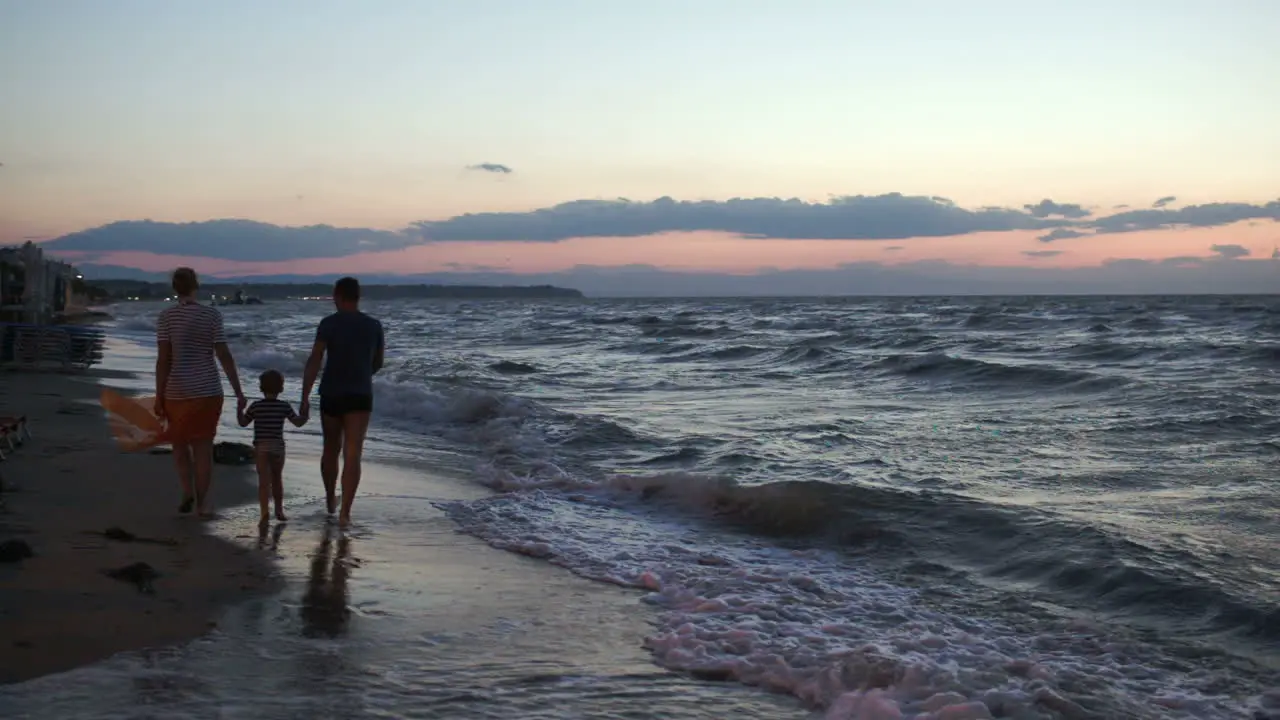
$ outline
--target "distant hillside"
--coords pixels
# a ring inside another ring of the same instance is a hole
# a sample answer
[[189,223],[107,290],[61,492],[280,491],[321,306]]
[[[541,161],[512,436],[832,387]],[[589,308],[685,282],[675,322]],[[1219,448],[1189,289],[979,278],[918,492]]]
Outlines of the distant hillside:
[[[570,299],[585,297],[578,290],[547,285],[521,286],[456,285],[434,284],[362,284],[362,298],[373,300],[416,298],[475,299]],[[232,296],[239,290],[247,296],[268,300],[275,300],[304,297],[329,297],[332,292],[332,282],[277,283],[251,283],[216,283],[202,284],[200,295],[205,298],[211,295]],[[92,285],[105,291],[114,299],[159,299],[169,296],[172,292],[167,282],[153,282],[135,279],[99,279],[91,281]]]
[[97,282],[103,280],[129,280],[155,282],[166,282],[169,274],[144,271],[139,269],[120,266],[78,262],[71,261],[83,276],[91,282]]

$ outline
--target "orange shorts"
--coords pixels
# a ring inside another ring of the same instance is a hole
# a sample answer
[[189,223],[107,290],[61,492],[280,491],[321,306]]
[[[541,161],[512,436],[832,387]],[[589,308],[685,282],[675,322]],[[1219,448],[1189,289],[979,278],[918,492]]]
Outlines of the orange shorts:
[[224,398],[220,396],[185,399],[170,399],[165,401],[165,410],[167,418],[167,438],[171,443],[186,443],[204,440],[211,440],[215,438],[222,412]]

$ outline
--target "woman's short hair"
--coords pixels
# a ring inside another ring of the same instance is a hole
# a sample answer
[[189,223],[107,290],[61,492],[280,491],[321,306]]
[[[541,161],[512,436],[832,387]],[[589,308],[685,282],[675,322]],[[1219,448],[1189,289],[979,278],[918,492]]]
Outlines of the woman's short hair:
[[196,272],[192,268],[186,267],[179,267],[173,273],[171,282],[173,290],[180,296],[190,295],[196,292],[199,287],[199,284]]

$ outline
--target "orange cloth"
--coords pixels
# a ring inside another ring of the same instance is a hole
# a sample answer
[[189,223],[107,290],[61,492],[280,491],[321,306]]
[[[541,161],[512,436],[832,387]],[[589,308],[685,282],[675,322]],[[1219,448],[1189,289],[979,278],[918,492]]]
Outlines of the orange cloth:
[[119,446],[123,451],[130,452],[144,451],[169,442],[164,423],[153,414],[154,399],[149,397],[143,398],[130,398],[108,388],[103,388],[100,393],[100,402],[103,408],[108,411],[110,426]]
[[167,423],[156,417],[153,411],[154,397],[128,398],[115,391],[104,388],[100,394],[100,403],[110,414],[111,428],[121,449],[127,452],[144,451],[164,444],[214,438],[221,416],[223,398],[218,396],[185,400],[170,400],[166,402]]

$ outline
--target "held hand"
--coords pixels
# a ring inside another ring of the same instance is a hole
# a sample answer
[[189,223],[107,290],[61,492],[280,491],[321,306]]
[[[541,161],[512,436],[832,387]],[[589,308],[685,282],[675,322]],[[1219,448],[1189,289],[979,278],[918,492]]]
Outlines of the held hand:
[[166,416],[165,403],[163,397],[156,397],[153,406],[153,412],[156,417],[161,420],[165,420]]
[[310,417],[310,403],[309,399],[305,398],[301,401],[299,408],[299,412],[301,416],[305,419]]
[[241,392],[237,397],[237,413],[243,413],[248,403],[246,396]]

